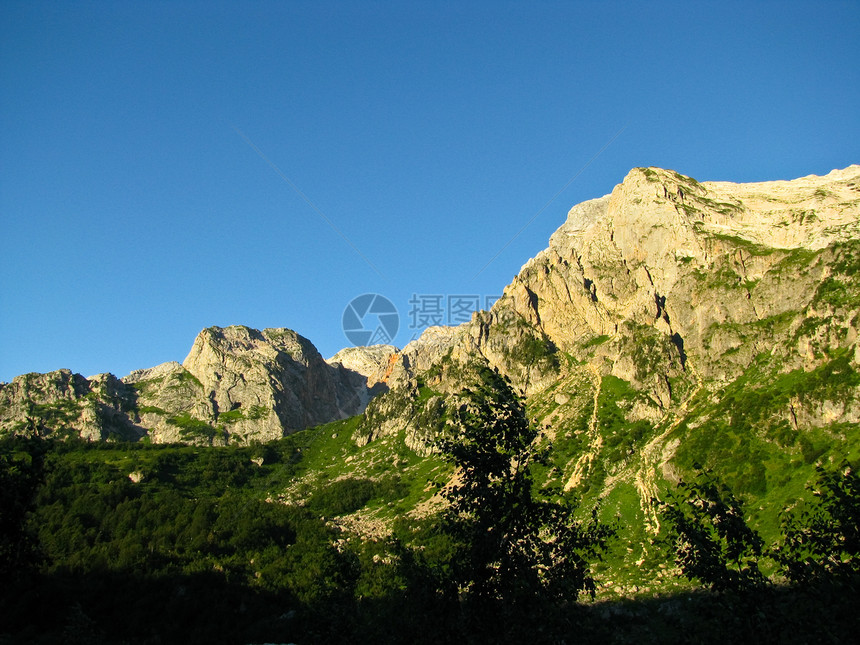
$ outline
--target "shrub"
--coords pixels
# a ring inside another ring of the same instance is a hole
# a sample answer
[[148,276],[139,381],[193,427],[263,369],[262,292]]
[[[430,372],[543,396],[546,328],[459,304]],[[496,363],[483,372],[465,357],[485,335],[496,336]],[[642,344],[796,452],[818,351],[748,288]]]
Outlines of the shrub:
[[742,505],[727,487],[707,473],[701,473],[691,483],[679,482],[677,492],[669,495],[669,501],[660,503],[661,513],[669,526],[669,539],[675,552],[675,560],[685,576],[717,591],[746,591],[763,585],[766,581],[758,566],[758,559],[762,554],[764,544],[762,539],[744,520]]

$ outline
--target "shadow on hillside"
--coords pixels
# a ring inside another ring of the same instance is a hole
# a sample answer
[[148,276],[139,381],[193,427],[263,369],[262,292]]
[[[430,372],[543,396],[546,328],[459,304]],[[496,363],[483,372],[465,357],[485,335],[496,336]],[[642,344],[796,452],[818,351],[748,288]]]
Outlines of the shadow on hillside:
[[243,585],[229,583],[221,576],[213,573],[147,578],[110,572],[103,574],[36,576],[14,589],[7,588],[0,593],[4,615],[0,619],[0,643],[130,643],[152,644],[169,643],[219,643],[264,642],[277,635],[288,638],[301,627],[289,624],[298,614],[296,601],[286,596],[262,593]]
[[853,643],[860,625],[858,586],[830,585],[813,589],[775,588],[738,598],[697,591],[658,598],[547,606],[513,607],[495,603],[480,607],[444,602],[422,589],[405,590],[392,597],[358,601],[345,597],[332,597],[309,606],[285,594],[267,593],[242,584],[232,583],[216,572],[148,578],[112,573],[105,574],[36,576],[1,591],[0,643],[139,644],[194,643],[499,643],[518,642],[541,643]]
[[703,591],[686,592],[664,597],[596,603],[584,607],[586,616],[582,624],[591,642],[620,643],[700,643],[705,644],[744,643],[844,643],[854,641],[860,624],[858,587],[826,583],[815,588],[774,587],[740,596],[719,594]]

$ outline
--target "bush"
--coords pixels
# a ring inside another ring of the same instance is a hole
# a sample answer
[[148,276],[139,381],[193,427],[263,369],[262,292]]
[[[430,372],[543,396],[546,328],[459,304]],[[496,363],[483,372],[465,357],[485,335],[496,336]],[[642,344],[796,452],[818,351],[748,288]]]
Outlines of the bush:
[[848,462],[843,462],[837,469],[829,471],[817,466],[818,479],[810,488],[815,500],[809,507],[799,512],[784,512],[782,516],[783,540],[773,549],[774,557],[780,565],[782,573],[790,580],[797,583],[807,583],[833,577],[842,579],[860,574],[860,478]]
[[670,495],[668,501],[660,503],[661,514],[668,524],[669,539],[675,552],[675,560],[685,576],[717,591],[746,591],[763,585],[766,581],[758,566],[758,559],[762,554],[764,544],[762,538],[746,524],[741,504],[727,487],[707,473],[700,473],[692,483],[678,482],[678,492]]
[[372,480],[361,478],[348,478],[335,481],[313,495],[310,500],[309,506],[314,512],[324,516],[336,516],[351,513],[361,508],[377,494],[377,485]]

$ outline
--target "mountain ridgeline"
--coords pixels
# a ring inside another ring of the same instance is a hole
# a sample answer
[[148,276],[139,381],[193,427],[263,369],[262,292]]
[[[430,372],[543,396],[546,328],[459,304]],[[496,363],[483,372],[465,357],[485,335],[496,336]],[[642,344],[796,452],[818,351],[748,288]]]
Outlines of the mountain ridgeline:
[[[794,498],[819,465],[860,458],[860,165],[825,175],[761,183],[700,182],[670,170],[637,167],[610,194],[575,206],[542,252],[527,262],[493,307],[458,327],[434,327],[401,350],[388,346],[346,348],[326,362],[308,340],[287,329],[209,328],[199,334],[185,360],[136,371],[121,379],[105,373],[88,379],[68,371],[23,375],[0,387],[0,434],[211,445],[250,445],[336,421],[332,437],[340,434],[327,477],[354,476],[390,449],[392,467],[432,457],[462,401],[461,394],[486,367],[499,372],[524,397],[529,421],[540,430],[536,441],[550,448],[550,462],[540,474],[541,484],[575,492],[639,528],[642,547],[624,560],[631,571],[627,585],[647,584],[634,578],[653,555],[646,538],[661,528],[655,501],[680,480],[703,468],[717,472],[736,493],[761,502],[753,518],[765,535],[777,532],[775,510]],[[351,526],[371,532],[394,516],[377,510],[372,530],[359,509]],[[439,497],[429,486],[404,509],[416,513]],[[272,493],[288,500],[303,494],[296,488]],[[307,471],[305,485],[320,474]]]
[[381,368],[373,361],[386,361],[394,347],[349,348],[327,363],[309,340],[288,329],[256,330],[241,326],[213,327],[201,331],[183,363],[169,362],[148,369],[136,370],[121,380],[108,373],[87,379],[67,370],[16,377],[11,384],[0,384],[0,426],[4,432],[17,434],[75,436],[90,440],[147,440],[157,443],[183,442],[216,445],[253,440],[268,441],[296,431],[360,413],[379,388],[372,376]]
[[[554,408],[540,419],[556,432],[608,380],[630,394],[614,401],[628,423],[644,421],[656,428],[671,418],[676,427],[717,409],[739,379],[767,389],[793,375],[800,382],[843,365],[844,389],[817,393],[805,387],[786,387],[777,407],[761,411],[763,425],[787,427],[796,432],[859,421],[860,412],[851,383],[860,355],[856,342],[858,332],[856,275],[860,258],[860,167],[852,166],[823,176],[753,184],[697,181],[674,172],[653,168],[636,168],[609,195],[574,206],[548,247],[525,265],[490,312],[478,312],[470,323],[454,328],[431,328],[401,351],[391,346],[348,348],[325,362],[310,341],[287,329],[209,328],[199,334],[185,360],[136,371],[121,380],[107,373],[87,379],[66,370],[16,377],[11,384],[0,384],[0,432],[23,434],[67,433],[92,440],[149,438],[152,442],[270,440],[301,429],[362,413],[370,400],[381,391],[416,389],[418,380],[442,394],[457,393],[463,367],[477,362],[497,369],[533,402]],[[407,417],[395,424],[419,432]]]

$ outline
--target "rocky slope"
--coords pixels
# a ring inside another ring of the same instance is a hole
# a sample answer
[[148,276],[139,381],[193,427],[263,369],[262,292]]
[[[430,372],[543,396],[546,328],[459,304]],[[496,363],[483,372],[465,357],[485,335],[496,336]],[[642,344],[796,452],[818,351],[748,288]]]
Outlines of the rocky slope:
[[478,312],[470,323],[455,328],[433,327],[401,351],[389,346],[344,349],[326,363],[308,340],[286,329],[210,328],[200,333],[186,360],[136,372],[121,380],[106,374],[89,380],[66,371],[43,375],[25,375],[0,388],[0,432],[69,432],[93,439],[149,437],[153,441],[203,441],[217,443],[275,438],[292,431],[367,411],[355,433],[359,444],[400,435],[413,450],[427,452],[433,436],[444,428],[448,410],[481,363],[502,371],[527,398],[534,417],[570,456],[556,474],[568,487],[586,483],[601,470],[611,483],[628,482],[644,497],[656,473],[672,477],[699,428],[733,425],[725,400],[745,383],[787,383],[770,396],[754,422],[777,433],[794,432],[788,454],[815,433],[860,420],[854,377],[858,363],[858,270],[860,266],[860,167],[852,166],[823,176],[753,184],[698,181],[675,172],[654,168],[635,168],[609,195],[574,206],[543,252],[527,262],[490,312]]
[[362,413],[372,395],[386,389],[378,364],[387,364],[390,347],[346,349],[328,364],[309,341],[289,329],[268,329],[261,331],[239,326],[225,328],[211,327],[200,332],[183,364],[172,362],[134,372],[121,380],[108,373],[88,379],[66,370],[43,375],[33,374],[16,377],[11,384],[0,384],[0,431],[33,434],[72,434],[93,440],[113,438],[132,439],[147,437],[154,442],[184,441],[223,444],[231,441],[270,440],[307,427]]
[[[470,323],[451,329],[432,329],[396,356],[387,393],[371,401],[354,438],[361,444],[395,436],[417,451],[430,451],[430,440],[445,427],[460,388],[469,385],[479,365],[497,368],[525,395],[530,417],[544,429],[543,440],[552,442],[553,456],[546,483],[573,490],[624,514],[652,535],[660,529],[654,503],[673,482],[699,468],[713,468],[740,494],[762,501],[761,508],[778,507],[792,489],[802,488],[816,463],[860,458],[860,347],[860,165],[823,176],[754,184],[702,183],[669,170],[636,168],[609,195],[574,206],[546,249],[526,263],[490,312],[478,312]],[[647,561],[647,545],[637,558]]]
[[43,436],[49,434],[72,435],[91,440],[99,440],[114,437],[129,440],[139,439],[145,432],[133,424],[135,394],[133,389],[110,374],[99,375],[88,379],[65,369],[43,374],[31,373],[14,378],[10,384],[0,384],[0,433]]

